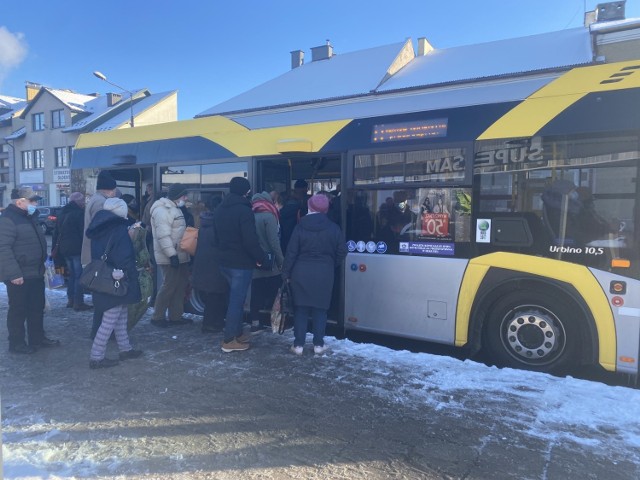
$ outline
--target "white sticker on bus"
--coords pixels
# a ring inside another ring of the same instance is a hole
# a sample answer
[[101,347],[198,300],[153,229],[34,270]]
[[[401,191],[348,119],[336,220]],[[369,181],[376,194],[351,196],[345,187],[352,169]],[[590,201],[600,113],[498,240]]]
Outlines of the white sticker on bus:
[[490,243],[491,237],[491,219],[477,219],[476,230],[476,243]]

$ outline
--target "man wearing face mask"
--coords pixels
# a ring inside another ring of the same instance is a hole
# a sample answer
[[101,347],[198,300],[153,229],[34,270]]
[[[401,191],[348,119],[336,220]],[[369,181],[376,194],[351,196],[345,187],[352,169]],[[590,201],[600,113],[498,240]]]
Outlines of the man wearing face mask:
[[[19,354],[27,354],[34,353],[38,347],[49,347],[59,345],[59,341],[46,338],[43,326],[43,318],[45,302],[44,289],[44,264],[47,254],[47,244],[44,235],[36,223],[37,210],[35,205],[40,198],[29,188],[21,188],[16,193],[15,197],[0,217],[0,278],[6,285],[9,302],[7,317],[7,324],[9,335],[9,352]],[[27,326],[25,331],[25,321]]]
[[[179,244],[186,228],[185,218],[181,208],[185,206],[187,198],[187,191],[184,185],[176,183],[168,187],[167,197],[158,199],[151,207],[151,223],[153,234],[153,246],[156,263],[161,269],[163,274],[163,283],[157,293],[154,308],[154,312],[151,322],[154,326],[163,327],[192,323],[192,321],[182,317],[184,310],[184,296],[188,283],[189,271],[188,267],[190,258],[189,254],[180,249]],[[168,319],[164,316],[168,312]]]

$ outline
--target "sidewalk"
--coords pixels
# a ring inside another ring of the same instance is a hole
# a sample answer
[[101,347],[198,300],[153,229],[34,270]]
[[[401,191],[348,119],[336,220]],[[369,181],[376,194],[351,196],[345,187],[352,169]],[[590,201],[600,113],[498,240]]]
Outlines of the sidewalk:
[[[132,344],[145,351],[145,356],[108,369],[89,370],[91,312],[78,313],[66,308],[64,292],[54,292],[51,299],[53,310],[44,317],[48,336],[62,340],[62,347],[40,350],[34,355],[9,355],[6,334],[0,335],[0,385],[5,478],[265,479],[375,479],[398,478],[452,479],[593,478],[623,479],[640,478],[640,391],[505,369],[499,370],[469,361],[389,350],[382,347],[328,339],[331,351],[316,358],[308,346],[300,359],[288,352],[293,337],[262,333],[255,338],[249,351],[224,354],[220,349],[221,335],[201,335],[199,319],[192,325],[162,329],[150,326],[148,313],[131,334]],[[0,286],[0,318],[6,317],[6,290]],[[109,344],[109,356],[117,355],[114,344]]]

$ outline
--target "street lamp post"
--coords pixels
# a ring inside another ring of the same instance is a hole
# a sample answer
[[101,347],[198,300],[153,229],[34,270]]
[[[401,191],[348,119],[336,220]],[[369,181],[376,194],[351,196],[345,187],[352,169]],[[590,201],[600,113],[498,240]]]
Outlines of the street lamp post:
[[134,126],[133,102],[133,92],[127,89],[108,80],[105,75],[98,71],[93,71],[93,75],[102,80],[116,87],[129,94],[130,98],[130,125],[132,129]]

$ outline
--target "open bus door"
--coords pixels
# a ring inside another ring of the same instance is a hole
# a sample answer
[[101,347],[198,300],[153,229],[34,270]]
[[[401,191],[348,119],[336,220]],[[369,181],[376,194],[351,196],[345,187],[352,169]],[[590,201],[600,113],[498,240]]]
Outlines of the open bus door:
[[[257,160],[257,173],[255,177],[253,188],[253,192],[277,192],[283,199],[292,194],[296,180],[304,180],[308,183],[307,197],[322,191],[327,192],[332,195],[330,217],[344,230],[340,190],[340,186],[343,180],[344,164],[341,155],[326,155],[284,154],[276,157],[264,157]],[[343,271],[340,269],[336,271],[331,306],[328,313],[328,324],[341,326],[343,322]]]

